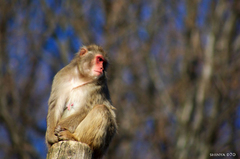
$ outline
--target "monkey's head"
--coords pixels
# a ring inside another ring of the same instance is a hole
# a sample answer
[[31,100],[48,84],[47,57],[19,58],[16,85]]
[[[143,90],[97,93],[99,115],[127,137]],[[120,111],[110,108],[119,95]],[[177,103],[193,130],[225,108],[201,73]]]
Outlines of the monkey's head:
[[103,76],[105,76],[105,74],[108,64],[107,56],[103,49],[100,47],[96,45],[88,45],[90,46],[85,46],[81,48],[77,55],[78,59],[77,62],[80,74],[87,79],[98,79]]

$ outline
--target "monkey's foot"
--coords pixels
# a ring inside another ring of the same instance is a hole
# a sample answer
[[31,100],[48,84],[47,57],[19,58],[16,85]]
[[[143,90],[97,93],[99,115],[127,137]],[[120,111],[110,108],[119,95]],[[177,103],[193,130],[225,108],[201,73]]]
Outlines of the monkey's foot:
[[61,141],[74,140],[75,142],[75,139],[73,135],[70,131],[65,128],[63,128],[59,125],[58,125],[55,130],[55,134],[58,138],[59,141]]

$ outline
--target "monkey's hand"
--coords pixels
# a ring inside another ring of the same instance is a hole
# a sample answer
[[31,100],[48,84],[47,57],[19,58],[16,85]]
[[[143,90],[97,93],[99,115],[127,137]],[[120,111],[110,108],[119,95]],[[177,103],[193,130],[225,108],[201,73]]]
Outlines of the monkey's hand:
[[54,143],[58,142],[58,137],[53,133],[55,132],[52,133],[48,132],[47,135],[47,141],[49,146],[53,145]]
[[70,131],[65,128],[63,128],[59,125],[58,125],[55,130],[55,135],[58,137],[58,141],[63,141],[72,140],[76,141],[75,137],[73,135]]

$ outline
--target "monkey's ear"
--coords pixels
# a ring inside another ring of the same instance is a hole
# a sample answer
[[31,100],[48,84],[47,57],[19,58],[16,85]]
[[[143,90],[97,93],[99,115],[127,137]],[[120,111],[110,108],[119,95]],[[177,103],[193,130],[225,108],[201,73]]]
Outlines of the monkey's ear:
[[87,53],[87,49],[83,48],[81,48],[79,52],[80,57],[81,56]]

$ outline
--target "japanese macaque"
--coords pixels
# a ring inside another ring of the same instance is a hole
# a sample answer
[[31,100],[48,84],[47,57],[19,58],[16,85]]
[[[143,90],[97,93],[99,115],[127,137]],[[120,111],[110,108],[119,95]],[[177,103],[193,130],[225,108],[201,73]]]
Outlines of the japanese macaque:
[[105,75],[108,64],[107,56],[103,49],[96,45],[92,45],[88,46],[83,46],[72,61],[55,75],[52,86],[51,93],[48,104],[49,105],[47,119],[46,143],[49,147],[58,141],[73,140],[88,144],[93,151],[93,158],[101,158],[106,151],[116,131],[117,127],[114,110],[115,109],[112,105],[107,84],[107,80]]

